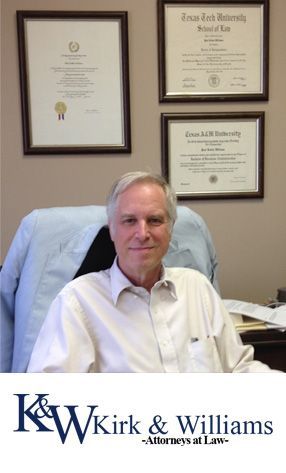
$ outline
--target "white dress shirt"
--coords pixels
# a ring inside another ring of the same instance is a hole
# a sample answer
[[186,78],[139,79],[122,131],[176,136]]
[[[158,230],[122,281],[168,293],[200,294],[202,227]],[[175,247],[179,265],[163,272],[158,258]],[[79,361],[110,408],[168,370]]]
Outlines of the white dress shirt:
[[267,366],[257,361],[253,361],[253,347],[243,345],[220,298],[206,277],[197,271],[185,268],[163,268],[161,279],[155,284],[150,293],[143,288],[133,286],[120,270],[116,260],[110,269],[96,273],[91,273],[78,278],[66,285],[53,302],[47,315],[32,353],[28,368],[28,372],[245,372],[270,370]]

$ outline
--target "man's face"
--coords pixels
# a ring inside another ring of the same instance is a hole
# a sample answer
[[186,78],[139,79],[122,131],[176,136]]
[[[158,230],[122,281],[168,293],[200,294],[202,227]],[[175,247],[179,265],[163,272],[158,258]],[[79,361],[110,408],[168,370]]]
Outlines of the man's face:
[[135,183],[119,195],[115,212],[114,220],[110,226],[111,237],[114,242],[118,258],[119,265],[124,274],[134,283],[139,283],[143,275],[153,276],[159,275],[161,267],[161,260],[168,250],[171,234],[171,228],[168,217],[166,205],[166,198],[163,189],[156,183],[143,182],[141,183]]

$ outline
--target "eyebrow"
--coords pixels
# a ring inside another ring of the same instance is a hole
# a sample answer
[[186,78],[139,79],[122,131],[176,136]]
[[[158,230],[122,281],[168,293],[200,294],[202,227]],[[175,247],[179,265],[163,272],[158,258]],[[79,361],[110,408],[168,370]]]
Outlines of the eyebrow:
[[[157,213],[152,213],[146,216],[146,218],[165,218],[165,214],[161,211]],[[124,213],[120,215],[120,218],[128,218],[132,217],[133,218],[137,218],[136,214],[132,213]]]
[[129,213],[124,213],[120,215],[121,220],[123,218],[131,218],[129,217],[135,218],[135,214]]

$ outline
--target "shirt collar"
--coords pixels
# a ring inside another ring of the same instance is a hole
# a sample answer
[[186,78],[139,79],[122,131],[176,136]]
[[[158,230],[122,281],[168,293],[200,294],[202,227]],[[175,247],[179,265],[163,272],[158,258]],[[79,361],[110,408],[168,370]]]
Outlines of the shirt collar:
[[117,255],[110,269],[111,286],[112,298],[115,306],[117,302],[119,296],[122,291],[128,288],[132,287],[132,284],[128,279],[122,272],[119,267],[117,261],[118,260]]
[[[111,287],[112,298],[114,305],[116,305],[120,294],[126,289],[135,287],[122,272],[118,265],[118,258],[116,257],[110,269]],[[163,265],[160,279],[156,284],[155,282],[154,288],[158,288],[162,286],[168,289],[171,295],[175,299],[177,299],[176,287],[173,281],[167,277],[166,269]]]
[[162,269],[160,279],[154,286],[154,287],[158,288],[162,286],[168,289],[172,297],[176,300],[177,300],[177,295],[175,283],[172,281],[170,277],[168,277],[167,271],[165,266],[163,265],[162,264]]

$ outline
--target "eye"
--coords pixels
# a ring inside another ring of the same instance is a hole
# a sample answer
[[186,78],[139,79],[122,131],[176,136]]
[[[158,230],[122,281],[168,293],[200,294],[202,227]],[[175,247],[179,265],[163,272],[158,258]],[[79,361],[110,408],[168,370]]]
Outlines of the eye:
[[136,223],[136,219],[132,217],[127,217],[123,219],[122,222],[125,225],[130,226],[135,224]]
[[151,217],[148,219],[148,223],[153,226],[159,226],[163,224],[164,223],[164,219],[161,217],[157,217],[153,216],[155,217]]

